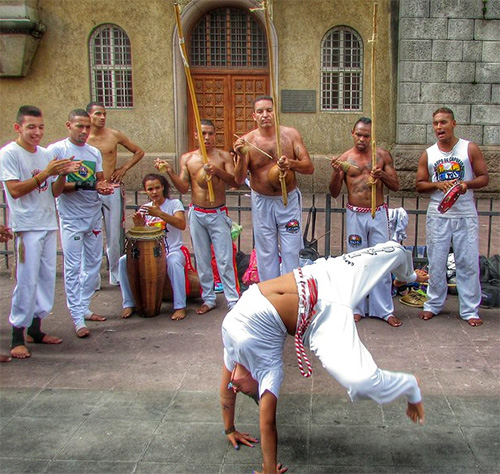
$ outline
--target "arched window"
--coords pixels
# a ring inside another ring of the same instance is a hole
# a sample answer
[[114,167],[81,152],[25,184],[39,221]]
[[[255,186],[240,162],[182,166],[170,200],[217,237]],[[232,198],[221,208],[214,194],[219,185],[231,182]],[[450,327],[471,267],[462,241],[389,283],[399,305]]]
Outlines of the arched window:
[[130,40],[124,30],[117,25],[105,24],[96,28],[92,33],[89,40],[90,73],[91,81],[91,93],[92,101],[102,102],[105,107],[118,108],[129,108],[133,106],[132,68]]
[[321,45],[321,111],[360,111],[362,107],[363,50],[363,46],[361,38],[357,32],[347,26],[339,26],[331,29],[324,38]]
[[246,11],[234,8],[220,8],[211,11],[201,18],[194,28],[191,37],[190,59],[192,67],[219,68],[267,68],[267,46],[265,34],[253,16]]

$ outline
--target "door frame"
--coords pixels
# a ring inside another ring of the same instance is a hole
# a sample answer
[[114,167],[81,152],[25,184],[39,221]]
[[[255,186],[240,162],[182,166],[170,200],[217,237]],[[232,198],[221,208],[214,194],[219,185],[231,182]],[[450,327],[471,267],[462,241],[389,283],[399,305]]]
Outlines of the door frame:
[[[175,139],[175,150],[177,157],[174,163],[175,170],[178,171],[178,163],[180,156],[188,151],[188,114],[187,110],[188,104],[187,96],[188,92],[184,68],[184,64],[181,57],[178,44],[178,31],[175,25],[172,38],[173,77],[174,89],[173,103],[174,115]],[[184,7],[181,13],[182,27],[185,38],[189,35],[196,22],[207,12],[215,8],[219,8],[222,5],[214,5],[213,1],[209,0],[193,0]],[[260,4],[258,0],[232,0],[223,6],[230,7],[237,7],[245,9],[255,8],[259,8]],[[271,41],[274,57],[278,59],[278,38],[274,24],[271,20]],[[253,12],[262,24],[265,25],[265,15],[263,11],[258,10]],[[274,68],[274,73],[277,83],[279,83],[279,72],[278,61],[275,61]]]
[[[270,86],[269,81],[269,75],[267,71],[251,71],[247,70],[241,72],[234,69],[222,70],[210,70],[210,71],[193,69],[192,74],[195,85],[195,91],[197,88],[197,80],[215,80],[219,79],[223,81],[223,88],[224,102],[232,104],[232,108],[224,107],[224,125],[223,130],[217,128],[217,118],[202,114],[201,118],[212,119],[216,125],[217,136],[223,132],[224,140],[224,147],[216,140],[216,147],[221,148],[227,151],[231,148],[234,141],[233,133],[247,133],[251,129],[238,130],[236,126],[236,114],[238,107],[235,99],[238,93],[235,87],[237,81],[262,81],[264,86],[264,90],[256,91],[251,95],[255,97],[259,95],[269,95]],[[194,138],[195,126],[193,127],[194,123],[194,113],[192,110],[191,100],[187,96],[188,104],[187,110],[188,126],[188,134],[187,138],[190,149],[196,148],[197,144]],[[253,120],[251,130],[255,127]],[[245,109],[248,114],[248,105]],[[204,107],[198,103],[199,108]],[[192,129],[189,131],[190,125]]]

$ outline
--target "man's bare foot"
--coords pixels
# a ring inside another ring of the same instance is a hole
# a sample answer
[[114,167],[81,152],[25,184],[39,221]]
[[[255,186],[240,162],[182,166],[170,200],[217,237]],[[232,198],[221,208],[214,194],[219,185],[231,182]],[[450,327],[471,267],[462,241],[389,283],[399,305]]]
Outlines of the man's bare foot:
[[88,328],[86,327],[82,327],[76,331],[76,334],[78,338],[85,338],[89,336],[90,334],[90,332]]
[[[59,344],[63,342],[61,338],[47,334],[45,334],[42,339],[39,343],[46,344]],[[29,335],[27,333],[25,340],[29,343],[35,343],[34,339]]]
[[90,315],[85,317],[86,320],[102,322],[102,321],[106,321],[107,318],[102,316],[95,313],[93,313]]
[[420,315],[420,318],[424,320],[429,320],[435,316],[432,312],[428,311],[422,311]]
[[408,402],[406,413],[409,418],[414,422],[423,425],[425,421],[425,414],[423,402],[421,401],[415,404]]
[[10,352],[12,357],[19,359],[25,359],[30,357],[31,355],[27,347],[23,345],[22,345],[12,348]]
[[204,303],[201,307],[196,310],[196,313],[200,315],[208,313],[210,311],[216,307],[214,306],[208,306],[208,305]]
[[171,319],[174,320],[181,320],[185,318],[186,316],[186,309],[184,308],[179,309],[175,310],[171,316]]
[[360,321],[362,319],[362,315],[360,314],[355,313],[354,316],[354,320],[356,323]]
[[475,327],[477,327],[483,324],[482,320],[479,318],[470,318],[472,319],[468,319],[467,322],[470,326]]
[[10,362],[12,359],[11,357],[3,354],[0,354],[0,363],[6,362]]
[[128,318],[133,314],[134,310],[134,308],[132,307],[128,307],[123,309],[121,314],[122,318]]
[[403,322],[391,314],[391,315],[384,319],[390,326],[394,327],[398,327],[402,325],[403,323]]

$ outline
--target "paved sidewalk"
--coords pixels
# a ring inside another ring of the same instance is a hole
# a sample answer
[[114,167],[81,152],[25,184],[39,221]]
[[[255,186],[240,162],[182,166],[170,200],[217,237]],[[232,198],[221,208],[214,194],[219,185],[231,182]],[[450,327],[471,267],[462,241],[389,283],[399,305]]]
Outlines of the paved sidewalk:
[[[32,359],[0,364],[0,473],[122,474],[249,473],[261,466],[260,448],[233,450],[222,434],[218,389],[222,358],[220,327],[225,314],[223,298],[218,295],[219,308],[203,316],[194,314],[195,303],[190,304],[187,319],[176,323],[168,318],[169,304],[164,302],[163,313],[157,317],[120,319],[121,301],[119,289],[105,284],[94,298],[93,310],[108,317],[107,322],[90,322],[91,337],[81,340],[76,337],[65,304],[62,276],[58,274],[55,311],[44,323],[44,329],[65,339],[61,346],[32,345]],[[396,304],[396,314],[405,322],[401,328],[392,328],[381,320],[365,319],[358,324],[359,334],[381,368],[413,372],[420,378],[426,410],[426,426],[415,426],[405,415],[406,402],[401,399],[383,407],[367,400],[351,404],[345,390],[325,372],[313,356],[314,376],[305,380],[298,371],[291,337],[285,349],[286,376],[278,407],[279,459],[294,474],[357,473],[500,473],[500,331],[498,310],[481,310],[484,326],[472,328],[457,318],[458,298],[450,296],[444,313],[428,322],[420,321],[417,309]],[[7,318],[13,283],[6,270],[0,272],[1,297],[0,346],[4,354],[9,349],[10,331]],[[258,409],[250,399],[239,396],[236,426],[258,436]]]

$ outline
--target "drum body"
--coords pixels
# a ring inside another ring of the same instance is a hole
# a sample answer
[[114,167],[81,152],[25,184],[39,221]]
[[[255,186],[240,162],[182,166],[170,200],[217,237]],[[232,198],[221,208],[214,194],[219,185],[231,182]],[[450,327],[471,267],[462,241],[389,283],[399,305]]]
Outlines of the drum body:
[[[185,276],[186,294],[186,298],[191,298],[193,299],[201,297],[201,286],[199,281],[199,277],[197,272],[194,268],[191,261],[191,257],[188,249],[184,246],[182,246],[181,249],[185,257]],[[173,301],[173,292],[171,282],[167,273],[163,294],[163,299],[167,301]]]
[[166,279],[166,253],[164,232],[156,227],[139,226],[131,228],[126,234],[125,247],[127,258],[127,272],[137,312],[141,317],[153,317],[160,313],[163,292]]
[[[195,299],[201,297],[201,286],[199,282],[199,278],[197,272],[193,270],[186,270],[187,275],[186,288],[186,298]],[[173,292],[171,282],[167,273],[163,294],[163,299],[166,301],[173,301]]]

